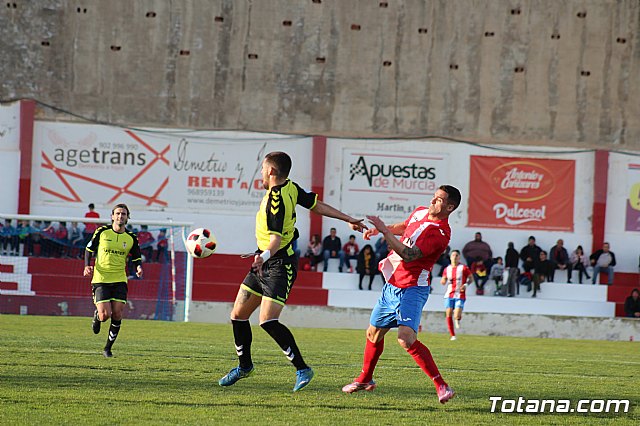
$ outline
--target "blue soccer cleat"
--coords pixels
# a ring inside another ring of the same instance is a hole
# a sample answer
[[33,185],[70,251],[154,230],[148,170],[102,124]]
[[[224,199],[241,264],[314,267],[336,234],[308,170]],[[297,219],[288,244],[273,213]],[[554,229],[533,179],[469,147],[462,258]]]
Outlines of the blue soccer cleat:
[[244,369],[238,366],[234,368],[226,375],[219,380],[219,386],[230,386],[234,384],[239,380],[248,377],[252,375],[254,371],[254,367],[252,366],[248,369]]
[[294,392],[298,391],[302,389],[309,384],[309,383],[314,376],[313,370],[310,367],[305,369],[299,370],[296,373],[296,383],[293,389]]

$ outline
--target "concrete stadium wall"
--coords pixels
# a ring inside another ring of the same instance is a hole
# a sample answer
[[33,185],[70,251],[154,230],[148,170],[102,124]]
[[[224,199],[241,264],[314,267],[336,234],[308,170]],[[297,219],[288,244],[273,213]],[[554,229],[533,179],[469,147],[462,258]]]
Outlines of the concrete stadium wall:
[[[626,318],[590,318],[555,316],[482,313],[465,313],[461,324],[462,328],[456,332],[463,340],[465,334],[474,335],[488,335],[551,338],[562,338],[586,340],[640,341],[640,321]],[[365,330],[369,323],[371,309],[298,306],[287,306],[282,315],[282,322],[292,327],[323,328],[341,328],[360,329]],[[192,322],[229,323],[229,317],[232,307],[232,303],[200,302],[193,302],[190,318]],[[423,312],[421,323],[424,331],[436,333],[449,333],[442,312]],[[250,318],[253,325],[259,324],[257,312]]]
[[[234,129],[348,137],[414,137],[437,135],[496,143],[640,149],[640,3],[635,0],[572,1],[542,0],[484,0],[328,1],[284,1],[214,0],[206,2],[149,0],[145,1],[74,2],[66,0],[39,2],[13,0],[0,8],[1,100],[30,97],[92,119],[131,125],[207,129]],[[39,108],[39,119],[70,119],[56,110]]]

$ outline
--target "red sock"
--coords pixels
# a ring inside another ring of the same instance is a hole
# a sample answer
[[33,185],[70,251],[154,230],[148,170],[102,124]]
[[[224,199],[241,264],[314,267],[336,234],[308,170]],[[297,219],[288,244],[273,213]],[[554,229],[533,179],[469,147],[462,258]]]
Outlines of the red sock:
[[378,360],[384,349],[384,339],[380,340],[378,343],[374,343],[367,339],[365,348],[362,372],[361,373],[356,380],[357,382],[364,383],[369,383],[372,379],[374,370],[377,364]]
[[449,332],[452,337],[455,336],[454,324],[453,317],[447,317],[447,325]]
[[446,385],[440,374],[435,362],[428,348],[417,339],[407,351],[414,359],[420,368],[433,380],[436,385]]

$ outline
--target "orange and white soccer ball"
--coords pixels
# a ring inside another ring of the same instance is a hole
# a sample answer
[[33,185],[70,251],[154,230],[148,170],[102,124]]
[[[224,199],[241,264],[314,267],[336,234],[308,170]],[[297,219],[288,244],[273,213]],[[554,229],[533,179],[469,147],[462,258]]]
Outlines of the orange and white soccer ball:
[[199,228],[192,231],[188,236],[185,244],[187,250],[191,256],[198,259],[207,257],[214,253],[217,247],[217,242],[213,233],[209,230],[205,228]]

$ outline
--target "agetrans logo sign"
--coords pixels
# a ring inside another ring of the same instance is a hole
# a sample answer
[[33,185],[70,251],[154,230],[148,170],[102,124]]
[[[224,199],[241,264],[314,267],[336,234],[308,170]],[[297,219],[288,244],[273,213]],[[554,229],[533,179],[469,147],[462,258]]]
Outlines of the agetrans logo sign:
[[573,231],[573,217],[575,162],[571,160],[559,160],[471,156],[469,218],[469,226]]

